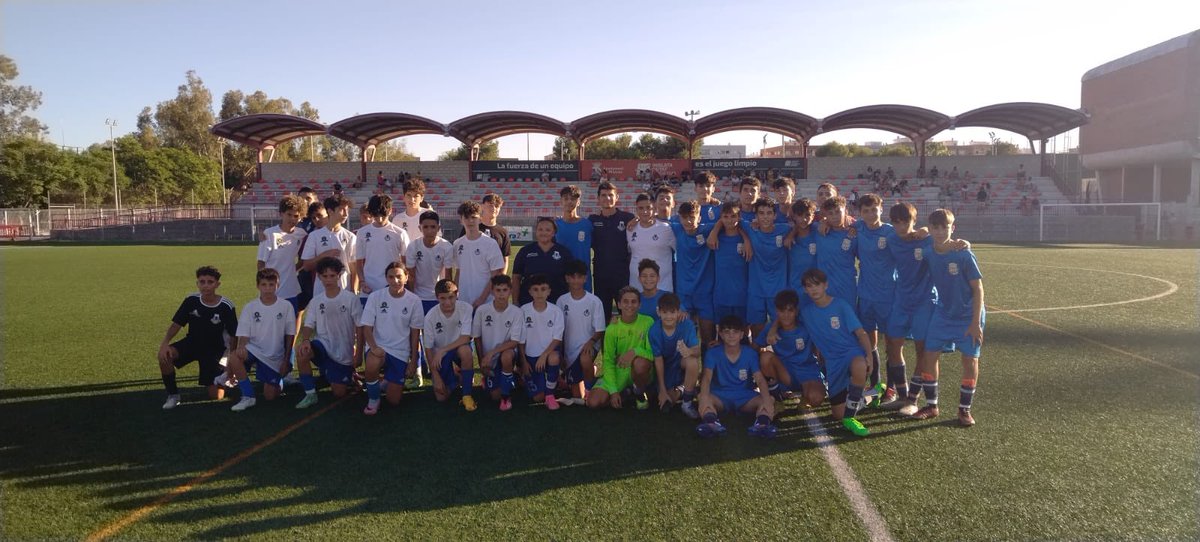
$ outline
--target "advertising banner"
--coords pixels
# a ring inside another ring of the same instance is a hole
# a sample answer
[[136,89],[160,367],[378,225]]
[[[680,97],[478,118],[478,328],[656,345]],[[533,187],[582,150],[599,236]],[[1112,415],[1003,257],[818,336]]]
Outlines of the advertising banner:
[[565,182],[579,182],[579,161],[502,160],[500,161],[477,161],[471,163],[471,179],[475,181],[542,182],[560,181]]
[[740,158],[736,159],[704,159],[692,161],[691,168],[693,172],[710,171],[719,178],[724,179],[731,177],[732,173],[736,171],[742,176],[751,174],[761,179],[767,179],[769,170],[774,170],[776,176],[786,176],[795,179],[802,179],[807,178],[806,160],[802,158]]
[[657,178],[682,177],[683,172],[689,170],[689,161],[685,159],[644,159],[640,160],[581,160],[581,170],[584,178],[593,181],[604,179],[612,181],[640,181],[647,182]]

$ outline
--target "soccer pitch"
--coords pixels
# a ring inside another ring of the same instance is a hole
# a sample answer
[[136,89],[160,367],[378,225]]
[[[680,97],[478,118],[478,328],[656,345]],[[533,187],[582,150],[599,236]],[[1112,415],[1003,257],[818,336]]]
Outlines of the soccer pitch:
[[[112,537],[116,539],[628,539],[977,540],[1010,539],[1197,539],[1200,477],[1197,407],[1200,378],[1196,250],[1100,246],[1025,247],[978,245],[988,311],[973,429],[958,428],[951,406],[935,421],[911,421],[874,409],[860,415],[872,436],[856,440],[827,419],[828,407],[814,411],[831,441],[818,440],[793,401],[782,412],[779,438],[766,442],[745,435],[749,420],[728,417],[728,436],[700,441],[680,412],[544,410],[515,395],[515,409],[502,414],[486,399],[475,413],[435,402],[428,387],[407,395],[402,406],[364,417],[362,394],[338,403],[323,389],[317,409],[295,411],[300,389],[290,387],[282,400],[236,414],[224,403],[203,402],[194,364],[178,371],[185,404],[166,413],[154,354],[176,306],[194,287],[193,270],[206,263],[225,273],[219,291],[240,307],[254,295],[254,246],[0,246],[3,301],[0,388],[1,539]],[[942,357],[942,402],[957,402],[958,356]]]

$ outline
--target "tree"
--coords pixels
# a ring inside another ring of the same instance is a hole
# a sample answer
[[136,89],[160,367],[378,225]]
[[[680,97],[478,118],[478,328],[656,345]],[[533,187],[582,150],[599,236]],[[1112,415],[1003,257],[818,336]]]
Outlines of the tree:
[[155,120],[159,136],[163,146],[188,149],[197,154],[212,156],[218,143],[208,130],[215,120],[212,110],[212,95],[193,69],[186,73],[186,83],[179,86],[176,98],[158,103],[155,114]]
[[0,148],[0,207],[26,207],[45,204],[48,192],[56,189],[73,176],[73,162],[68,153],[61,150],[55,145],[26,137],[9,140]]
[[914,152],[911,145],[902,143],[896,143],[894,144],[887,145],[880,149],[878,156],[883,156],[887,157],[892,156],[913,156]]
[[47,132],[47,127],[35,118],[25,114],[35,110],[41,105],[42,93],[29,86],[16,86],[11,83],[20,75],[16,63],[8,56],[0,55],[0,141],[6,141],[15,137],[39,137]]
[[420,158],[408,151],[406,143],[403,139],[394,139],[378,144],[376,148],[374,160],[383,161],[419,161]]
[[611,137],[594,139],[586,144],[584,151],[587,159],[601,160],[610,159],[635,159],[640,158],[633,146],[632,135],[627,133]]
[[[661,159],[688,159],[688,146],[686,142],[667,136],[657,137],[651,134],[643,134],[633,146],[636,158]],[[701,140],[694,143],[693,156],[699,156],[699,146],[703,144]]]
[[1019,154],[1019,149],[1016,144],[1004,141],[994,141],[993,143],[996,155],[1015,155]]
[[816,149],[815,154],[818,157],[846,157],[850,156],[845,145],[843,145],[836,141],[831,141],[822,145]]
[[925,154],[928,156],[950,156],[949,150],[943,142],[930,141],[926,141],[925,146]]
[[[498,141],[492,140],[486,140],[479,145],[480,149],[478,160],[497,160],[500,158]],[[438,156],[438,160],[443,161],[458,160],[465,161],[470,159],[470,149],[464,144],[452,150],[447,151]]]
[[137,118],[137,136],[141,144],[145,148],[155,148],[161,145],[156,130],[153,112],[151,108],[147,106],[142,109]]
[[868,157],[876,155],[875,151],[868,147],[854,143],[850,143],[845,146],[849,157]]
[[561,160],[577,159],[579,154],[578,149],[578,144],[572,139],[564,137],[557,137],[554,142],[551,155],[552,159]]

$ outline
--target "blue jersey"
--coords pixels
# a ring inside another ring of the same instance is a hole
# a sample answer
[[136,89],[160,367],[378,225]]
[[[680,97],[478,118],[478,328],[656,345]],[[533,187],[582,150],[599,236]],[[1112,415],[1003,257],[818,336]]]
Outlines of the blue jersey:
[[700,223],[703,225],[713,224],[719,220],[721,215],[721,203],[716,204],[702,204],[700,210]]
[[817,234],[817,266],[828,276],[828,292],[830,296],[842,299],[851,304],[857,302],[856,267],[857,239],[850,238],[847,230],[831,230],[825,235]]
[[719,238],[719,245],[714,256],[715,268],[715,276],[720,278],[719,284],[714,284],[713,297],[715,306],[726,306],[733,307],[746,305],[748,286],[748,265],[744,258],[738,251],[738,246],[743,243],[741,235],[737,234],[732,235],[722,234]]
[[794,243],[788,254],[788,287],[797,291],[801,300],[800,309],[812,303],[811,298],[805,293],[802,282],[802,276],[807,270],[817,267],[817,239],[818,235],[816,228],[810,227],[808,235],[802,237],[798,236],[794,238]]
[[755,221],[757,216],[755,211],[752,209],[748,210],[742,210],[740,213],[740,217],[742,221],[747,221],[751,222]]
[[933,239],[929,237],[916,241],[905,241],[893,231],[888,237],[889,249],[892,253],[897,271],[897,281],[894,299],[904,307],[915,307],[937,298],[928,264],[928,255],[933,252]]
[[592,273],[597,277],[597,282],[620,286],[628,283],[630,252],[627,244],[626,231],[626,224],[635,218],[633,214],[618,210],[611,216],[606,217],[600,214],[589,215],[588,220],[592,225],[592,247],[594,254]]
[[780,204],[776,203],[774,210],[775,212],[775,217],[774,222],[777,224],[783,224],[787,225],[791,223],[789,218],[783,210]]
[[972,308],[973,294],[969,282],[973,280],[981,280],[982,276],[974,254],[969,250],[953,251],[941,254],[932,249],[928,254],[930,274],[938,292],[936,312],[947,319],[955,321],[970,321],[974,317]]
[[554,219],[558,229],[555,238],[556,242],[568,248],[574,259],[580,260],[588,264],[589,271],[584,289],[591,290],[591,278],[590,267],[593,225],[588,219],[582,218],[573,223],[567,221],[561,217]]
[[740,351],[737,359],[731,362],[726,354],[724,346],[719,346],[708,349],[704,357],[704,368],[713,371],[713,377],[711,383],[711,390],[744,390],[755,386],[753,374],[760,370],[758,354],[754,349],[745,345],[740,345]]
[[677,264],[674,269],[677,292],[695,295],[710,295],[713,290],[714,276],[714,265],[712,252],[707,246],[707,236],[712,230],[712,224],[703,224],[698,227],[696,233],[688,234],[680,223],[672,223],[671,228],[676,238],[676,256]]
[[868,227],[860,220],[858,230],[857,248],[860,265],[860,276],[858,286],[859,298],[867,301],[892,303],[894,297],[896,282],[896,261],[888,246],[890,237],[894,237],[894,229],[891,224],[884,223],[874,230]]
[[749,295],[763,298],[772,297],[787,286],[787,271],[788,251],[784,247],[783,241],[791,228],[785,224],[773,224],[770,232],[763,232],[744,222],[741,226],[750,239],[753,252],[753,258],[749,266]]
[[815,304],[805,307],[801,311],[806,328],[812,340],[827,360],[846,360],[856,356],[865,355],[854,331],[863,327],[850,304],[840,298],[834,298],[827,306],[821,307]]
[[548,278],[551,289],[550,298],[556,300],[568,290],[565,280],[565,271],[566,263],[575,259],[568,248],[555,242],[549,250],[542,250],[538,243],[531,243],[521,248],[513,259],[513,275],[521,275],[520,293],[518,292],[518,305],[523,305],[533,301],[529,293],[529,278],[535,274],[543,274]]
[[656,321],[649,331],[649,340],[652,352],[657,357],[661,356],[666,361],[670,361],[679,355],[677,342],[682,341],[689,349],[699,345],[699,340],[694,323],[689,319],[681,319],[677,323],[673,334],[667,335],[664,330],[661,321]]
[[657,311],[658,300],[668,291],[659,288],[653,296],[647,296],[644,292],[640,294],[641,301],[638,313],[651,317],[655,323],[660,321]]
[[[786,330],[781,327],[777,329],[779,340],[771,348],[785,366],[796,368],[815,361],[810,337],[806,327],[798,322],[794,329]],[[768,334],[760,333],[755,338],[756,343],[761,347],[767,346],[766,339]]]

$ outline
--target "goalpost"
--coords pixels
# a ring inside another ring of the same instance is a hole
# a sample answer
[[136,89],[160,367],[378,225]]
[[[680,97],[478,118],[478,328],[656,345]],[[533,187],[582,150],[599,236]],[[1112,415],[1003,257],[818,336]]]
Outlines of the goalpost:
[[1151,239],[1162,240],[1162,214],[1161,203],[1099,203],[1095,204],[1061,203],[1046,203],[1039,206],[1039,241],[1075,241],[1090,242]]

